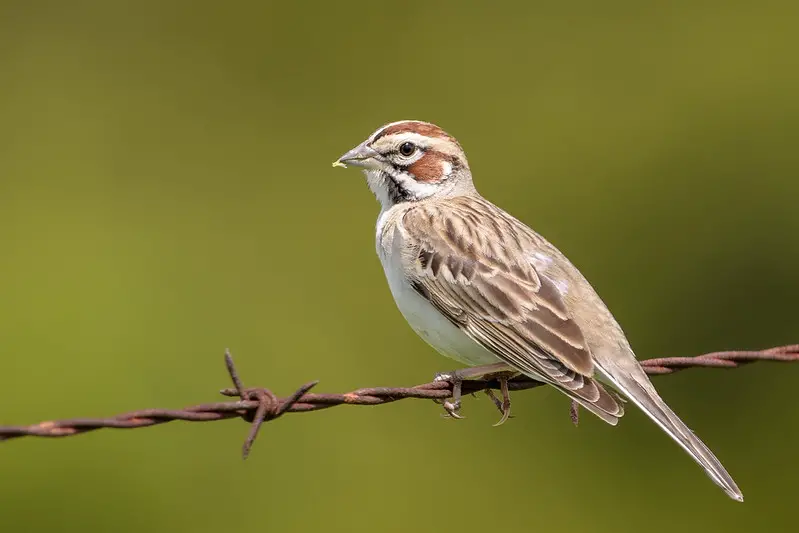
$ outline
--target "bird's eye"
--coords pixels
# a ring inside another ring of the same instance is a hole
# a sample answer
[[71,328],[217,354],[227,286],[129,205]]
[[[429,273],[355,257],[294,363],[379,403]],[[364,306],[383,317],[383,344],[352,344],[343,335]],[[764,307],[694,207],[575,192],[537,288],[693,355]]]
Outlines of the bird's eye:
[[404,142],[399,148],[400,154],[406,157],[410,156],[416,151],[416,147],[413,143],[409,142]]

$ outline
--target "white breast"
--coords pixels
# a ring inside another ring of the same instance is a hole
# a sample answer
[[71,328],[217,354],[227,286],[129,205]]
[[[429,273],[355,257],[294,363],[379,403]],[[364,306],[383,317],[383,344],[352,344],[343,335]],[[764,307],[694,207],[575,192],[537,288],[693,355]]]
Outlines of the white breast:
[[[402,245],[401,231],[395,231],[395,224],[387,223],[391,212],[382,213],[377,224],[377,238],[376,246],[391,292],[400,311],[415,332],[441,354],[471,366],[489,364],[497,362],[498,358],[478,344],[453,324],[430,303],[416,292],[407,280],[403,269],[401,253]],[[393,233],[384,235],[384,230]]]

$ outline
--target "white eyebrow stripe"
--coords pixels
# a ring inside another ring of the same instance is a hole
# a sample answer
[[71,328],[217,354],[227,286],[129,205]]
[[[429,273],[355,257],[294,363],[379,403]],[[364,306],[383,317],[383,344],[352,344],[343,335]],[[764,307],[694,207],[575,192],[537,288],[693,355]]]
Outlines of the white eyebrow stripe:
[[431,148],[441,153],[455,157],[460,160],[461,158],[462,151],[456,143],[449,139],[435,138],[427,137],[429,140],[428,148]]
[[384,137],[388,142],[399,144],[410,141],[419,146],[425,148],[430,145],[431,138],[414,132],[400,132]]

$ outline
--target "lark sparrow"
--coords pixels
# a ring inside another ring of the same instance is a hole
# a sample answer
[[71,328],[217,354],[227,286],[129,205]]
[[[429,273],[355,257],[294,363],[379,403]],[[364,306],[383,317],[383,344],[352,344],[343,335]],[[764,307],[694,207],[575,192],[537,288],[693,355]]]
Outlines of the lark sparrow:
[[482,197],[474,187],[468,161],[458,141],[434,124],[418,121],[399,121],[379,128],[365,141],[339,158],[333,166],[350,165],[363,168],[368,185],[382,206],[376,225],[376,248],[397,306],[414,330],[438,352],[478,370],[455,373],[456,380],[493,370],[509,369],[550,385],[613,426],[624,413],[620,397],[604,388],[603,381],[639,407],[703,468],[709,477],[733,499],[743,501],[742,492],[716,457],[662,400],[635,357],[623,331],[591,285],[556,247],[518,220]]

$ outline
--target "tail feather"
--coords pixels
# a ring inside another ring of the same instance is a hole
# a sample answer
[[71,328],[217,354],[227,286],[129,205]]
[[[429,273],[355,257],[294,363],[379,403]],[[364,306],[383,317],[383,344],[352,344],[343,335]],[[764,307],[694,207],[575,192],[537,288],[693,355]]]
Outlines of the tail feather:
[[603,386],[599,381],[585,376],[581,376],[582,385],[578,388],[572,387],[567,387],[560,384],[552,383],[554,387],[561,391],[574,401],[609,424],[615,426],[624,413],[624,409],[622,403],[618,397],[607,390]]
[[704,470],[709,477],[730,497],[743,503],[743,495],[734,480],[713,453],[680,419],[663,401],[649,382],[645,374],[641,371],[643,379],[630,375],[614,375],[608,372],[603,367],[598,367],[602,375],[621,393],[637,406],[688,453]]

